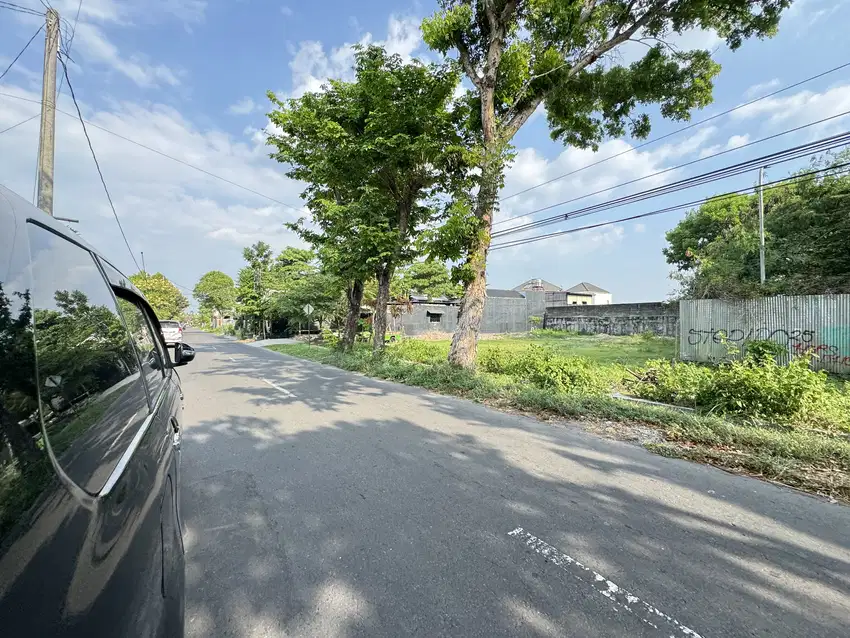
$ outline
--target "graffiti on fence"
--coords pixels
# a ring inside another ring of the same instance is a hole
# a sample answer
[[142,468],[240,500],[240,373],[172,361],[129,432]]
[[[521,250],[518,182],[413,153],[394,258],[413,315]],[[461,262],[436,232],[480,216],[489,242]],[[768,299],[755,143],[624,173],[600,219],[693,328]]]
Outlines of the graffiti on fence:
[[784,345],[802,343],[810,343],[814,340],[815,332],[811,330],[793,330],[761,328],[752,328],[748,330],[739,328],[735,329],[713,329],[709,330],[689,329],[688,341],[689,345],[705,344],[711,342],[719,344],[726,342],[733,342],[738,343],[755,340],[772,340]]
[[739,344],[754,340],[769,340],[790,348],[795,355],[802,355],[808,353],[817,356],[822,362],[835,364],[850,367],[850,354],[842,353],[839,347],[828,342],[822,343],[815,339],[816,333],[812,330],[798,329],[788,330],[784,329],[752,328],[748,330],[739,328],[730,329],[726,328],[708,330],[690,329],[688,335],[688,344],[693,345],[713,343],[720,344],[730,342]]

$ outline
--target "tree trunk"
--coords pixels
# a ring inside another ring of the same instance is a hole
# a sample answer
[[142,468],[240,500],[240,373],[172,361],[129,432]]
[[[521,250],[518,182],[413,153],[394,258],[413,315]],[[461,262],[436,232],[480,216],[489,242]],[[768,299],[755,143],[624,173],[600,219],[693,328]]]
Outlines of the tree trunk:
[[390,294],[390,286],[392,275],[392,270],[390,266],[385,266],[376,273],[378,286],[375,307],[373,317],[373,353],[378,353],[382,351],[385,345],[385,338],[387,326],[387,310]]
[[11,414],[0,404],[0,431],[11,449],[12,453],[16,458],[22,471],[28,469],[30,465],[36,461],[40,453],[31,435],[27,432],[13,419]]
[[355,280],[347,289],[348,310],[341,343],[341,347],[345,351],[351,350],[353,346],[357,333],[358,324],[360,316],[360,311],[363,294],[363,280]]
[[457,326],[454,333],[448,359],[449,363],[470,369],[474,367],[477,351],[477,343],[484,312],[486,296],[486,262],[491,240],[492,220],[503,169],[503,146],[497,134],[495,126],[494,91],[485,87],[481,89],[482,105],[482,116],[485,152],[482,168],[482,174],[475,214],[481,224],[475,245],[471,248],[467,263],[472,270],[472,280],[467,284],[459,313]]

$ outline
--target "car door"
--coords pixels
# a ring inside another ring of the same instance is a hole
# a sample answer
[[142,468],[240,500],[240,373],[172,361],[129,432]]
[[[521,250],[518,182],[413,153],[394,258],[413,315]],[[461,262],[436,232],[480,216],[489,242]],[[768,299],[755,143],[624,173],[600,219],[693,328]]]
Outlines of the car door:
[[149,373],[139,357],[113,291],[93,254],[70,238],[30,220],[16,231],[11,273],[6,277],[6,301],[18,323],[5,330],[21,353],[15,378],[1,388],[4,433],[13,432],[16,439],[14,489],[0,493],[5,508],[11,503],[15,517],[5,517],[0,554],[0,625],[3,635],[64,636],[165,636],[167,631],[168,604],[163,586],[163,507],[173,509],[173,488],[169,473],[174,455],[173,431],[156,413],[154,399],[172,409],[175,399],[161,365],[161,400],[151,394]]
[[106,262],[101,262],[116,295],[118,304],[142,365],[142,373],[146,381],[153,413],[151,426],[153,430],[170,432],[172,445],[171,454],[162,459],[167,467],[167,483],[160,509],[160,521],[162,544],[162,593],[166,600],[165,621],[167,630],[165,635],[177,635],[183,624],[184,557],[178,504],[179,472],[179,459],[181,436],[182,402],[181,390],[175,374],[169,366],[168,352],[154,315],[147,303],[133,291],[123,285],[119,272]]

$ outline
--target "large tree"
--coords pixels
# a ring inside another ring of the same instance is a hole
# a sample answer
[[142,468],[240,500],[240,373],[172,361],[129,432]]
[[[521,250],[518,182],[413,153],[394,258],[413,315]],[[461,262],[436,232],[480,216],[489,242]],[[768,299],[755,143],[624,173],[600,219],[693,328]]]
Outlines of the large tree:
[[[691,109],[706,106],[712,100],[712,82],[719,69],[707,50],[681,51],[664,40],[695,27],[718,32],[732,50],[738,48],[747,37],[773,35],[781,13],[792,0],[440,0],[441,9],[423,23],[424,40],[440,53],[456,52],[456,59],[474,88],[468,96],[471,127],[478,133],[480,177],[478,193],[466,218],[449,227],[453,234],[448,244],[457,248],[459,236],[466,240],[461,254],[447,256],[465,260],[462,278],[467,286],[449,356],[454,364],[473,366],[486,295],[486,266],[494,210],[510,153],[510,141],[540,105],[545,106],[552,137],[577,148],[595,148],[604,138],[629,134],[637,139],[648,136],[651,122],[643,107],[659,103],[661,116],[677,120],[688,119]],[[642,58],[626,65],[616,57],[617,49],[632,40],[647,46]]]
[[[843,166],[850,157],[845,154],[837,157],[826,156],[815,161],[811,167],[799,172],[794,180],[781,186],[768,188],[764,193],[766,251],[766,282],[761,286],[759,265],[758,195],[724,196],[712,199],[692,211],[673,229],[667,233],[668,246],[663,251],[667,261],[677,269],[673,276],[681,285],[680,294],[686,298],[742,298],[773,294],[821,294],[850,292],[850,254],[845,247],[850,233],[850,217],[847,213],[847,205],[850,200],[850,177]],[[814,170],[824,171],[816,176],[809,174]]]
[[242,316],[244,323],[258,333],[265,334],[265,327],[266,316],[269,306],[269,300],[267,292],[272,285],[272,272],[274,264],[274,257],[272,247],[261,240],[251,246],[243,249],[243,257],[248,264],[238,272],[236,292],[237,309]]
[[462,293],[462,289],[452,281],[450,273],[444,262],[433,260],[426,260],[412,263],[400,273],[406,291],[412,294],[424,295],[431,299],[442,297],[453,299],[459,297]]
[[143,271],[130,276],[130,280],[144,295],[159,319],[164,320],[178,319],[184,310],[189,306],[189,302],[176,286],[160,273],[150,274]]
[[[423,226],[435,219],[441,209],[437,196],[453,187],[464,174],[465,148],[458,134],[450,102],[460,77],[452,68],[405,61],[398,55],[388,55],[380,46],[360,48],[355,55],[355,82],[332,81],[320,92],[284,102],[269,94],[277,108],[269,117],[281,131],[270,135],[268,141],[278,149],[272,156],[293,166],[288,175],[309,183],[305,195],[315,223],[327,239],[330,230],[344,259],[359,255],[378,281],[373,327],[373,349],[383,349],[391,280],[396,269],[413,259],[415,240]],[[316,244],[316,232],[302,233],[304,237]]]
[[202,310],[216,310],[221,313],[233,309],[236,299],[236,289],[233,279],[223,272],[215,270],[207,272],[203,275],[193,289],[193,295],[198,302]]

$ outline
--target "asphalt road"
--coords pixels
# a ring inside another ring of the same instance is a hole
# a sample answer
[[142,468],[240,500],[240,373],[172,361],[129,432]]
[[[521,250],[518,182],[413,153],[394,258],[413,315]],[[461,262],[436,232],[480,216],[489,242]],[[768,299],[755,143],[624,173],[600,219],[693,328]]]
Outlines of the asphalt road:
[[314,364],[201,333],[186,333],[185,340],[197,348],[196,361],[181,369],[186,397],[182,507],[187,556],[187,633],[189,637],[495,636],[656,637],[847,637],[850,618],[850,509],[773,485],[683,461],[661,458],[633,445],[599,438],[574,428],[496,412],[471,403]]

